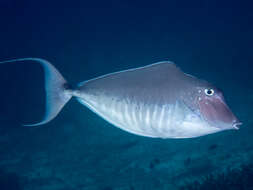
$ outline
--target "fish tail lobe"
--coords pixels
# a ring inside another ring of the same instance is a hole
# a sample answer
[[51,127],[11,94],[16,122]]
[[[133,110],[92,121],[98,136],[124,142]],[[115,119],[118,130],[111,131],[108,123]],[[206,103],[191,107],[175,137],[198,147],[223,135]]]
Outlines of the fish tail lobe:
[[46,60],[39,58],[23,58],[19,59],[16,59],[0,62],[0,64],[4,63],[19,62],[28,61],[32,61],[40,63],[43,67],[45,75],[45,80],[46,102],[46,112],[43,119],[40,122],[32,124],[24,124],[24,126],[37,126],[45,124],[55,118],[72,96],[72,91],[70,87],[67,82],[57,69],[49,62]]

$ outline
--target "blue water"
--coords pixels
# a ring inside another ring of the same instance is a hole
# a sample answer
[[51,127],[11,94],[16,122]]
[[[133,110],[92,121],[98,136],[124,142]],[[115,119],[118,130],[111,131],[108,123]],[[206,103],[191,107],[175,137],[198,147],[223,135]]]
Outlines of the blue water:
[[[39,121],[43,117],[44,109],[43,69],[38,65],[30,62],[0,65],[0,81],[1,85],[0,104],[0,190],[7,190],[168,190],[177,190],[196,181],[203,185],[194,189],[252,189],[252,170],[245,170],[242,165],[250,169],[253,157],[253,83],[253,56],[252,52],[253,36],[253,14],[251,1],[188,0],[168,1],[163,0],[151,1],[110,0],[106,1],[66,1],[0,0],[0,60],[28,57],[40,57],[48,60],[55,65],[71,84],[75,84],[104,74],[145,65],[164,60],[174,61],[183,71],[211,82],[223,90],[227,102],[233,111],[244,124],[239,131],[227,131],[198,138],[178,140],[174,139],[154,139],[132,135],[112,126],[73,99],[66,106],[57,118],[45,126],[31,128],[23,127],[20,123],[30,123]],[[209,184],[205,183],[210,175],[214,176]],[[236,168],[237,174],[228,172]],[[211,182],[220,186],[210,187]],[[232,183],[236,177],[236,184]]]

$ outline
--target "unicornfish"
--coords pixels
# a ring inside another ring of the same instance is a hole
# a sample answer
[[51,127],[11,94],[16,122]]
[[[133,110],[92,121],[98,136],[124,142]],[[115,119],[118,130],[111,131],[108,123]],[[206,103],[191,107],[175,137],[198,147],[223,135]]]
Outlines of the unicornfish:
[[0,62],[5,63],[29,61],[38,62],[43,66],[45,73],[46,111],[45,115],[42,121],[34,124],[29,124],[25,126],[36,126],[45,124],[55,118],[69,100],[74,97],[82,104],[113,125],[123,130],[136,135],[157,138],[192,138],[231,129],[237,129],[242,124],[232,112],[225,101],[222,92],[212,84],[206,81],[185,73],[173,63],[168,61],[164,61],[141,67],[108,74],[89,80],[80,83],[74,88],[69,84],[55,67],[51,63],[46,60],[38,58],[24,58]]

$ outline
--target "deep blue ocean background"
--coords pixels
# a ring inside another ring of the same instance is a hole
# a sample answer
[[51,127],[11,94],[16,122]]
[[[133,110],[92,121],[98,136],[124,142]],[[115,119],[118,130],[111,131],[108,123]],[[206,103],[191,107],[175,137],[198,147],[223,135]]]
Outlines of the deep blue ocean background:
[[0,0],[0,61],[16,58],[33,57],[43,58],[53,63],[72,85],[104,74],[145,65],[164,60],[172,60],[185,72],[207,80],[223,90],[226,100],[233,111],[244,124],[239,131],[228,131],[192,139],[155,139],[137,136],[125,132],[109,124],[73,99],[67,104],[57,118],[42,127],[23,127],[22,123],[38,122],[44,115],[44,80],[43,71],[39,64],[27,62],[0,65],[0,82],[1,86],[0,103],[0,190],[175,190],[184,188],[201,189],[253,189],[252,161],[253,157],[253,47],[253,4],[249,1],[201,0],[173,0],[139,1],[121,0],[95,1],[78,0],[68,1]]

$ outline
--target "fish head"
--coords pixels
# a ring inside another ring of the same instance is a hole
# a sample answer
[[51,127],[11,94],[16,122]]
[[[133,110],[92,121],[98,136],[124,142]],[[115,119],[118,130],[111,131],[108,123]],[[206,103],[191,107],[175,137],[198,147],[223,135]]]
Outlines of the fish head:
[[194,102],[194,107],[198,109],[198,112],[203,119],[204,120],[209,124],[209,126],[216,128],[220,131],[222,130],[235,129],[239,129],[239,126],[242,124],[233,113],[230,109],[226,103],[222,91],[217,88],[211,85],[204,85],[206,86],[199,87],[196,89],[197,93],[196,94],[196,98]]

